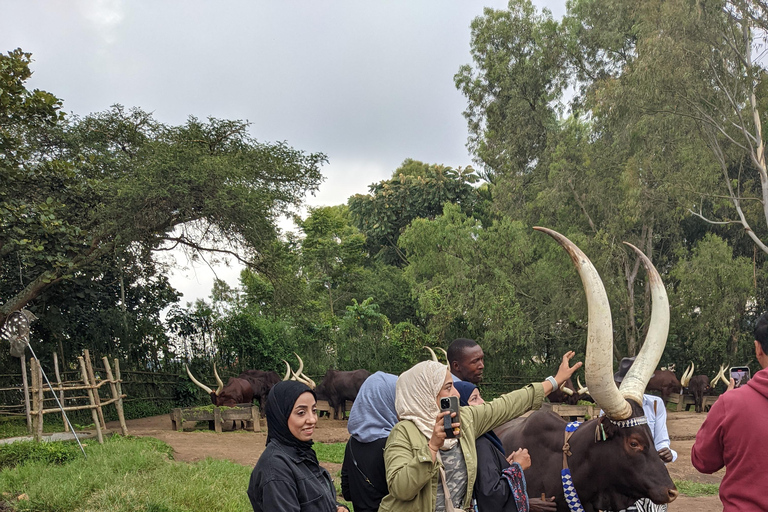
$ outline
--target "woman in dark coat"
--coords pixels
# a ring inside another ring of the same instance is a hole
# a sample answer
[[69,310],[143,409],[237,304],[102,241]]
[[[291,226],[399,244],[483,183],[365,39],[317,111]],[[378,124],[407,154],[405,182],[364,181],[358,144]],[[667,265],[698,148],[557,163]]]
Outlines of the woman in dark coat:
[[260,457],[252,473],[247,493],[255,512],[348,512],[347,508],[337,503],[334,485],[328,472],[320,466],[312,446],[312,437],[317,420],[315,393],[307,386],[296,381],[282,381],[271,389],[265,408],[268,427],[267,447]]
[[[556,511],[555,503],[539,499],[529,499],[527,496],[523,471],[532,465],[527,449],[522,448],[505,457],[501,441],[492,430],[476,439],[477,461],[477,476],[473,490],[478,512],[485,512],[504,511],[502,512]],[[484,403],[476,386],[472,383],[460,381],[453,384],[460,395],[460,405],[465,406],[479,405]]]

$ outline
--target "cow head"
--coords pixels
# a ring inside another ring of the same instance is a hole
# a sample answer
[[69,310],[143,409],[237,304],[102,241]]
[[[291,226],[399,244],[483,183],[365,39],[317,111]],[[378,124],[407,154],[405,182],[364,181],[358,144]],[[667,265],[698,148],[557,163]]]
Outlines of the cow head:
[[218,375],[215,362],[213,368],[214,375],[217,382],[217,389],[214,391],[196,379],[192,374],[187,365],[185,365],[186,370],[192,382],[209,394],[213,405],[232,407],[244,400],[240,383],[232,384],[232,378],[226,387]]
[[[563,235],[549,229],[536,227],[554,238],[569,254],[582,280],[588,304],[588,335],[585,363],[585,379],[590,394],[606,415],[595,422],[596,429],[578,436],[579,442],[590,444],[581,451],[582,458],[592,462],[591,468],[602,467],[611,477],[611,486],[603,485],[595,490],[592,503],[599,509],[616,510],[625,508],[641,497],[648,497],[656,503],[669,503],[677,497],[677,490],[657,452],[648,426],[644,423],[643,394],[664,350],[669,327],[670,312],[666,291],[658,273],[647,256],[634,246],[625,242],[640,258],[647,272],[652,299],[652,312],[646,339],[633,364],[617,388],[613,376],[613,331],[610,307],[602,281],[592,263],[580,249]],[[590,478],[589,472],[581,472],[583,481]],[[578,491],[579,479],[573,476]],[[584,462],[574,460],[574,466]]]
[[[601,485],[590,502],[596,510],[624,510],[641,498],[646,497],[658,504],[674,501],[678,493],[666,469],[657,452],[651,432],[647,424],[634,425],[633,420],[638,421],[644,414],[641,406],[633,402],[628,402],[632,411],[631,417],[627,420],[616,421],[604,416],[596,420],[595,436],[590,432],[578,441],[573,441],[590,444],[585,451],[588,459],[586,464],[599,464],[601,473],[611,475],[610,485]],[[577,465],[575,460],[572,465]]]

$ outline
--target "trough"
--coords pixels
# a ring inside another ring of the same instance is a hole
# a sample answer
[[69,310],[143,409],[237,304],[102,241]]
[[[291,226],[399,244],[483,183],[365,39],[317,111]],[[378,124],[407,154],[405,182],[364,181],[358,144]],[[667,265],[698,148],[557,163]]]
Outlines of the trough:
[[183,423],[189,421],[193,422],[202,421],[209,421],[209,429],[214,429],[217,433],[222,433],[222,426],[223,422],[239,421],[246,421],[246,430],[251,430],[255,432],[260,431],[261,427],[258,407],[251,404],[239,404],[234,407],[203,406],[182,408],[174,408],[170,414],[173,429],[179,431],[183,431]]

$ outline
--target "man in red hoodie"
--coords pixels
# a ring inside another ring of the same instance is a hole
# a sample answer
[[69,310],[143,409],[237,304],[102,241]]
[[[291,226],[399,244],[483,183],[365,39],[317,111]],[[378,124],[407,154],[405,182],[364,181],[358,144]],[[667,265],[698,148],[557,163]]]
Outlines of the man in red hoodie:
[[756,357],[762,369],[744,386],[733,390],[733,379],[728,390],[714,404],[697,434],[691,453],[692,463],[701,473],[713,473],[725,466],[726,473],[720,486],[719,494],[725,512],[747,512],[768,510],[768,473],[765,467],[768,458],[768,385],[768,313],[764,313],[758,320],[754,333]]

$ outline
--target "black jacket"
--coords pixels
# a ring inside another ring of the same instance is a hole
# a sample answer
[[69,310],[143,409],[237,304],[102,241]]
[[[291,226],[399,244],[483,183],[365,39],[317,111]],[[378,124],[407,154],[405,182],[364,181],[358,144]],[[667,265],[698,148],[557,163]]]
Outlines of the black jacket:
[[251,502],[254,512],[337,512],[336,494],[332,480],[327,471],[312,460],[301,456],[297,450],[292,447],[284,445],[273,439],[261,455],[252,473],[247,493]]
[[474,487],[474,493],[477,503],[479,512],[492,512],[496,511],[511,512],[517,512],[517,507],[508,482],[502,475],[502,470],[510,466],[503,454],[485,437],[481,437],[476,440],[477,458],[477,475]]
[[[355,512],[376,512],[384,496],[388,494],[384,456],[384,449],[387,441],[386,437],[367,443],[361,443],[351,436],[346,447],[341,476],[342,480],[341,486],[344,499],[353,503]],[[354,465],[352,454],[357,462],[357,466]]]

